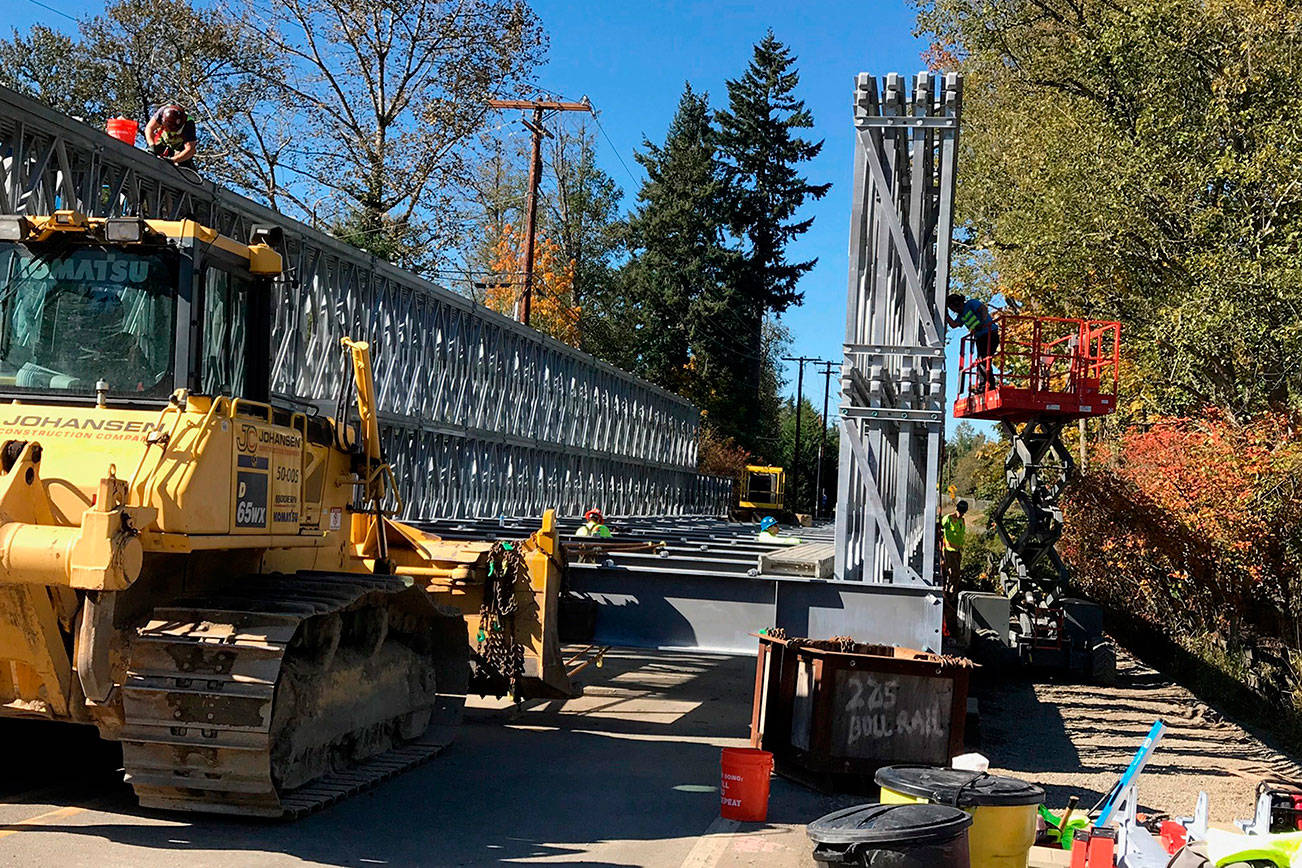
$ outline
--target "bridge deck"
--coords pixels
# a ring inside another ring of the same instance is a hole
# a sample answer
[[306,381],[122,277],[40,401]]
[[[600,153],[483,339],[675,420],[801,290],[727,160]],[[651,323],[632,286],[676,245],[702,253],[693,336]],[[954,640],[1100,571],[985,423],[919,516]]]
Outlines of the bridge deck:
[[[757,648],[752,633],[777,625],[793,636],[851,635],[863,641],[939,651],[941,642],[939,597],[934,586],[841,581],[796,576],[761,567],[761,556],[788,549],[756,539],[758,525],[696,516],[610,517],[614,544],[655,543],[656,550],[616,551],[570,564],[569,581],[571,594],[597,605],[596,642],[646,648],[696,649],[716,652],[754,654]],[[447,538],[521,538],[537,527],[537,519],[437,520],[421,525]],[[834,529],[830,524],[817,527],[784,529],[811,542],[830,543]],[[561,520],[562,531],[578,529],[578,518]],[[590,538],[570,537],[569,543],[591,543]]]

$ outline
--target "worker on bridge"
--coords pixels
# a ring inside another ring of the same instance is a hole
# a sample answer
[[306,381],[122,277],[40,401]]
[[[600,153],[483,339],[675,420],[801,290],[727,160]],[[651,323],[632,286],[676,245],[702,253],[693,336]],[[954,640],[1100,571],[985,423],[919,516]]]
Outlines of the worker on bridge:
[[196,125],[182,106],[170,104],[159,109],[146,124],[145,137],[153,153],[161,158],[169,160],[179,167],[190,167],[197,149],[197,138]]
[[586,522],[576,531],[575,536],[607,538],[612,538],[611,532],[604,522],[604,518],[600,510],[595,508],[587,511],[584,517]]
[[776,519],[772,516],[766,516],[760,520],[760,530],[757,536],[757,541],[785,545],[796,545],[802,543],[800,538],[789,536],[780,536],[781,529]]
[[953,293],[947,296],[946,305],[947,309],[946,322],[949,327],[966,326],[977,356],[976,380],[973,391],[984,391],[995,383],[991,359],[998,349],[1000,340],[999,330],[985,303],[975,298],[966,299],[961,294]]

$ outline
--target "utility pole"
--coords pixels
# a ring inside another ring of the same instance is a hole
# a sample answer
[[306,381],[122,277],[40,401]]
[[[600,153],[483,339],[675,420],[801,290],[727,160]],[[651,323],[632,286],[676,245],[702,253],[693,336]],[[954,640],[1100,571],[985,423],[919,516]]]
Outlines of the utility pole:
[[[796,398],[796,409],[793,466],[790,476],[791,480],[791,499],[793,512],[798,508],[801,444],[801,430],[803,395],[803,372],[804,364],[808,362],[819,363],[824,361],[815,357],[783,357],[783,361],[794,362],[798,363],[798,380]],[[814,512],[817,513],[817,505],[815,501]]]
[[822,427],[816,465],[815,494],[814,514],[816,518],[820,516],[821,498],[823,482],[823,467],[826,442],[826,433],[828,425],[827,417],[830,388],[830,379],[832,371],[837,363],[829,361],[821,361],[817,363],[824,367],[822,373],[825,379],[825,384],[822,415]]
[[532,134],[532,142],[525,230],[524,271],[524,284],[521,297],[517,304],[517,320],[526,325],[530,324],[532,298],[538,190],[542,172],[541,149],[542,137],[551,135],[543,126],[543,111],[593,111],[586,97],[581,102],[567,102],[551,100],[517,100],[489,99],[489,106],[496,109],[517,109],[532,111],[532,119],[521,121]]

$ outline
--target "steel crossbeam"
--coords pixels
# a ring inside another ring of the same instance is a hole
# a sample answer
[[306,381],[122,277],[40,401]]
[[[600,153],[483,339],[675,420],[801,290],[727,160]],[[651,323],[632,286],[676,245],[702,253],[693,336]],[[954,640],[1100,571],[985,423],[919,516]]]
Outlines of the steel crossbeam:
[[943,310],[948,287],[950,238],[962,84],[960,76],[922,72],[911,82],[894,73],[880,81],[864,73],[857,78],[854,105],[856,136],[848,300],[839,425],[841,455],[835,542],[837,576],[845,580],[918,585],[934,585],[938,478],[943,437],[945,371]]
[[279,282],[273,330],[273,392],[278,398],[332,408],[343,374],[340,337],[365,338],[372,343],[384,436],[391,458],[411,489],[403,492],[409,517],[526,514],[551,505],[573,514],[592,506],[627,514],[725,514],[731,503],[731,482],[695,473],[699,411],[685,400],[313,229],[207,181],[196,183],[167,163],[0,86],[0,211],[33,215],[71,207],[90,215],[193,219],[245,241],[257,226],[282,228],[287,276]]

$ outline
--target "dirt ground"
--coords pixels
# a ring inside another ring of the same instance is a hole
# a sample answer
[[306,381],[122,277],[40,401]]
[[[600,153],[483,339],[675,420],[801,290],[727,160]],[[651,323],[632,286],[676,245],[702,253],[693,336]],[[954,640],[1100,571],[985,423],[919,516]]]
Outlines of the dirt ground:
[[1119,654],[1117,685],[1109,687],[983,675],[972,693],[979,699],[979,751],[991,759],[991,769],[1044,785],[1050,806],[1062,807],[1072,793],[1080,796],[1082,807],[1094,804],[1122,774],[1154,721],[1160,718],[1168,728],[1139,782],[1140,803],[1146,808],[1176,816],[1192,814],[1199,790],[1208,792],[1212,821],[1223,822],[1252,816],[1255,786],[1264,778],[1302,784],[1302,767],[1258,737],[1226,719],[1183,688],[1123,652]]

